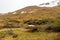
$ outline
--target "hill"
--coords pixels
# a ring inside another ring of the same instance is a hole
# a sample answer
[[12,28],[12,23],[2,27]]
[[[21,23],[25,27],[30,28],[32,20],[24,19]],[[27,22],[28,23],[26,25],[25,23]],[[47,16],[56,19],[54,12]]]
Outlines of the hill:
[[[55,7],[38,7],[38,6],[29,6],[13,12],[10,12],[5,14],[0,15],[0,26],[1,28],[3,27],[3,28],[10,28],[11,27],[11,28],[15,28],[15,27],[22,27],[22,26],[26,26],[26,25],[42,25],[43,26],[43,25],[53,25],[53,26],[57,26],[57,25],[60,26],[60,21],[59,21],[60,20],[60,5]],[[42,25],[42,24],[44,24]],[[42,22],[41,22],[42,21]]]
[[[42,7],[34,6],[30,6],[23,8],[19,10],[17,10],[13,12],[9,12],[4,14],[0,14],[0,40],[60,40],[60,4],[59,6],[53,7]],[[4,28],[4,29],[3,30],[3,28]]]

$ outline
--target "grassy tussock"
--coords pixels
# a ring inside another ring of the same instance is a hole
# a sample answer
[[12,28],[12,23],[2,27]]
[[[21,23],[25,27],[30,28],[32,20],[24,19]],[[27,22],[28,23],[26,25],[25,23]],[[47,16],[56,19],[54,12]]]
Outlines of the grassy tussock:
[[[13,32],[14,33],[13,35],[11,35],[10,35],[7,33],[8,29],[6,30],[0,31],[0,39],[3,40],[60,40],[60,33],[54,32],[36,32],[30,33],[32,32],[26,32],[21,29],[16,29],[12,30]],[[18,35],[16,38],[13,38],[13,36],[14,35],[15,34]],[[1,36],[4,35],[4,37]]]

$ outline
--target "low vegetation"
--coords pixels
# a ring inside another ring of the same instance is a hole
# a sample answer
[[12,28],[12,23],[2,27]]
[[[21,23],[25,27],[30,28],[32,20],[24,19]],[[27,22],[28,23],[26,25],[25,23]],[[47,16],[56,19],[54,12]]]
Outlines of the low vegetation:
[[[15,12],[11,12],[6,14],[0,15],[0,40],[60,40],[60,6],[53,7],[51,8],[42,7],[32,6],[28,6],[30,7],[26,7],[20,10],[15,11],[16,13],[17,14],[12,14]],[[20,12],[24,11],[27,13],[23,13],[23,14]],[[32,12],[33,11],[35,12]]]
[[30,32],[24,32],[24,30],[22,30],[19,28],[20,29],[14,28],[13,28],[12,32],[13,31],[11,36],[10,32],[11,34],[11,30],[6,29],[8,30],[2,29],[4,31],[0,31],[0,40],[60,40],[60,33],[58,32],[59,33],[55,32],[32,32],[34,33]]

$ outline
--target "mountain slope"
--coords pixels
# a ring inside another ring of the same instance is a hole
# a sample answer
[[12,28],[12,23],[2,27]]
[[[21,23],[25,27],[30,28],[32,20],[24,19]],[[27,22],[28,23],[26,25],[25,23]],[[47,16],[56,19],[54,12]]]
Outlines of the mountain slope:
[[[55,21],[55,19],[60,17],[60,6],[52,7],[43,7],[33,6],[30,6],[26,7],[16,11],[7,13],[2,15],[0,15],[0,25],[7,25],[9,23],[10,25],[10,23],[14,25],[18,25],[16,24],[20,25],[23,25],[25,20],[31,20],[29,19],[33,20],[37,20],[48,19],[54,19]],[[16,21],[12,23],[10,21],[12,21],[10,20]],[[17,21],[17,23],[15,22]],[[2,21],[1,22],[1,20],[2,20]]]

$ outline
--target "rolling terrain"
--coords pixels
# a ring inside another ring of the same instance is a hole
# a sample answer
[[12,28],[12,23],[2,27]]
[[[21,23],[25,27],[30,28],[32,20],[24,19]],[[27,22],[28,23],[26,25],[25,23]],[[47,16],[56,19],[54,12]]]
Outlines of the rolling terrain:
[[60,4],[59,6],[51,7],[42,7],[34,6],[30,6],[23,8],[19,10],[17,10],[13,12],[9,12],[4,14],[0,14],[0,40],[60,40]]

